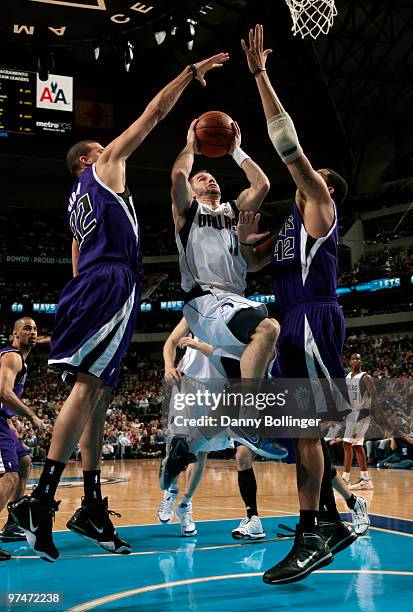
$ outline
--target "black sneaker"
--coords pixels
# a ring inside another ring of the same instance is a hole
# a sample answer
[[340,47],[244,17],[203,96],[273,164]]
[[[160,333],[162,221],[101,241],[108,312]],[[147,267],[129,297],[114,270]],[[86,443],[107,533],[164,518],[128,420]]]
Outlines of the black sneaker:
[[292,583],[303,579],[312,572],[333,562],[333,556],[324,540],[319,534],[308,532],[301,532],[297,530],[293,547],[287,556],[272,568],[266,571],[263,576],[263,581],[268,584],[283,584]]
[[161,463],[159,477],[161,490],[167,490],[171,486],[173,479],[191,463],[195,463],[197,460],[195,455],[189,452],[188,442],[184,438],[176,436],[172,438],[170,444],[167,445],[166,454]]
[[0,548],[0,561],[4,561],[12,559],[11,558],[11,554],[7,551],[3,549]]
[[24,532],[9,515],[8,519],[2,530],[0,532],[0,539],[5,542],[20,541],[26,541],[26,537]]
[[352,544],[358,537],[358,536],[349,524],[341,521],[324,521],[320,520],[319,525],[320,534],[323,537],[331,552],[335,554],[343,550]]
[[39,500],[31,496],[26,495],[18,500],[8,504],[8,509],[13,518],[19,526],[23,529],[28,543],[36,554],[46,561],[53,562],[59,557],[59,553],[53,542],[52,533],[52,526],[55,513],[59,506],[60,502],[44,500]]
[[87,503],[83,497],[81,507],[77,509],[75,513],[67,523],[67,528],[73,532],[92,541],[106,551],[119,554],[129,554],[132,550],[130,544],[120,538],[111,521],[109,515],[121,516],[120,514],[108,509],[108,499],[107,497],[100,502]]

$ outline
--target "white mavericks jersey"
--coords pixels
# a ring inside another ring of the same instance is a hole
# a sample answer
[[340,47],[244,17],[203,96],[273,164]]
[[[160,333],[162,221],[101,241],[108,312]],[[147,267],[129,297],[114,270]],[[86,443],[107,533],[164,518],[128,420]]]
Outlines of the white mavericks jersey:
[[346,377],[346,381],[350,399],[351,404],[353,411],[370,410],[371,408],[371,398],[366,389],[362,395],[360,385],[362,379],[367,372],[361,372],[352,377],[351,371]]
[[181,273],[181,284],[184,291],[188,292],[197,285],[206,288],[210,286],[224,291],[243,295],[246,287],[246,281],[247,263],[241,253],[236,232],[238,211],[234,202],[221,203],[216,209],[212,209],[206,204],[193,200],[187,214],[186,222],[176,237],[179,254],[179,261]]
[[176,367],[181,373],[190,378],[196,380],[205,381],[211,379],[222,379],[226,377],[225,372],[219,360],[215,360],[207,357],[200,351],[188,346],[183,356]]

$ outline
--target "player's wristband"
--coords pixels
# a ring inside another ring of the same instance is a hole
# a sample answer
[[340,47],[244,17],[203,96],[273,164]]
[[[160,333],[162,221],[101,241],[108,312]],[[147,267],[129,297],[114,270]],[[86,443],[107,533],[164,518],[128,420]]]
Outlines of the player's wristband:
[[259,74],[263,72],[266,72],[266,69],[264,68],[257,68],[252,74],[253,76],[257,76]]
[[257,244],[258,244],[259,241],[251,244],[249,243],[244,243],[239,241],[239,244],[243,246],[250,247],[252,248],[253,247]]
[[250,156],[243,151],[240,147],[236,147],[233,152],[232,156],[234,160],[238,165],[240,167],[241,167],[244,161],[251,158],[250,157]]
[[192,73],[192,79],[195,79],[197,75],[197,68],[192,64],[188,66],[189,69]]

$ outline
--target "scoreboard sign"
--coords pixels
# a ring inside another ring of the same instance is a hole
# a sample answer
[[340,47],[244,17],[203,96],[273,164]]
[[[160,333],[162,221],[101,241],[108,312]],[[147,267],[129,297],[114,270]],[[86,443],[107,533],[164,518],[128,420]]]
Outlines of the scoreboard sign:
[[73,77],[49,74],[48,80],[42,82],[39,78],[38,73],[10,68],[0,68],[0,136],[6,137],[9,133],[28,134],[67,134],[71,132],[73,120]]

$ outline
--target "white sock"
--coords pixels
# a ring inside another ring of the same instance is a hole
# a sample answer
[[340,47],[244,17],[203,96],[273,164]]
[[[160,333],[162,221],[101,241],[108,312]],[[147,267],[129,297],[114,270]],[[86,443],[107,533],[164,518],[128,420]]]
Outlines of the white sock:
[[348,472],[343,472],[342,474],[342,478],[347,482],[349,482],[350,478],[350,473]]
[[185,506],[192,503],[192,496],[190,496],[184,495],[184,496],[180,504],[181,506]]
[[362,479],[369,480],[369,472],[367,471],[360,471],[360,475]]

